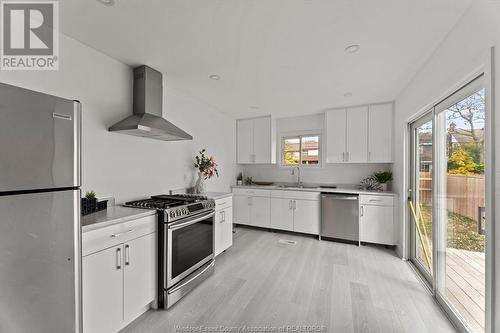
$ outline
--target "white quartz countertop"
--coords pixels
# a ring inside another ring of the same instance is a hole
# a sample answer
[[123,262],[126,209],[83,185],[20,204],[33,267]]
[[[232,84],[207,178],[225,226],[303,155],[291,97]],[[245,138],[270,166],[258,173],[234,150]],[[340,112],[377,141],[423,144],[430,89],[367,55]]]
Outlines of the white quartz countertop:
[[156,214],[156,210],[135,208],[120,206],[112,206],[104,210],[86,215],[81,217],[81,222],[82,232],[85,232],[105,227],[111,225],[125,222]]
[[338,185],[337,188],[325,188],[319,187],[320,185],[316,187],[305,187],[301,188],[297,187],[285,187],[278,185],[233,185],[232,188],[251,189],[275,190],[294,191],[318,192],[325,193],[336,193],[355,194],[378,195],[395,196],[397,193],[386,191],[373,191],[357,189],[353,186],[353,187]]

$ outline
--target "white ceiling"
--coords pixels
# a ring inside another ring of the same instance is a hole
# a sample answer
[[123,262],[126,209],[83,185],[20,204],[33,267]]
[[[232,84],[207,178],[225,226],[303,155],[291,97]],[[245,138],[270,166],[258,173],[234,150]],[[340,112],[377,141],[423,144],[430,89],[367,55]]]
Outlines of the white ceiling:
[[[210,0],[116,0],[115,6],[107,7],[94,0],[60,0],[60,24],[62,32],[129,65],[146,64],[163,72],[168,84],[235,117],[265,114],[272,114],[279,117],[317,113],[327,108],[393,100],[409,81],[468,7],[471,0]],[[361,50],[350,55],[343,50],[350,44],[361,44]],[[222,76],[218,82],[208,78],[212,73]],[[351,97],[343,96],[348,92],[352,93]]]

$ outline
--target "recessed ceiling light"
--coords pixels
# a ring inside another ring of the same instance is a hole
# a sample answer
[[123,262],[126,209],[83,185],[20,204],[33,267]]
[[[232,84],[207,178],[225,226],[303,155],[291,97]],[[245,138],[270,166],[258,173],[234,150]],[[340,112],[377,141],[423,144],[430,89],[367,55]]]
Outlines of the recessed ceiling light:
[[352,97],[352,93],[350,92],[346,92],[348,93],[344,93],[344,97]]
[[114,6],[115,4],[115,0],[96,0],[100,3],[106,6]]
[[209,78],[213,80],[220,80],[220,76],[216,74],[211,74],[213,75],[209,75]]
[[354,45],[350,45],[345,48],[345,52],[349,53],[353,53],[357,52],[360,48],[360,45],[356,44],[352,44]]

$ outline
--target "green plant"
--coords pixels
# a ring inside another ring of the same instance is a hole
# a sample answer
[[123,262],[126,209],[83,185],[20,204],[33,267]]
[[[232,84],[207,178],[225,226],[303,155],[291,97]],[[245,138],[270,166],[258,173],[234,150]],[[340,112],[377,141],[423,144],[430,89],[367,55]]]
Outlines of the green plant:
[[88,191],[87,193],[86,191],[85,197],[88,199],[95,199],[96,195],[97,194],[93,191]]
[[373,176],[380,184],[384,184],[390,181],[392,181],[392,172],[390,171],[384,171],[380,172],[375,172],[373,175]]
[[219,174],[217,168],[217,164],[213,157],[208,157],[205,155],[206,149],[202,149],[199,154],[199,155],[195,157],[195,161],[194,166],[198,169],[200,173],[202,173],[205,179],[209,179],[213,177],[215,175],[219,178]]

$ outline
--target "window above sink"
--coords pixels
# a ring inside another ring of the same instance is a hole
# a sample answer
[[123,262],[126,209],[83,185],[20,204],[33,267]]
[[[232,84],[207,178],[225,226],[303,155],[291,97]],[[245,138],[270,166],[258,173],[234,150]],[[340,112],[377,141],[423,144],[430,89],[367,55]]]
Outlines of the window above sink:
[[281,142],[280,158],[282,167],[321,167],[321,135],[317,133],[295,135],[289,133],[280,136]]

